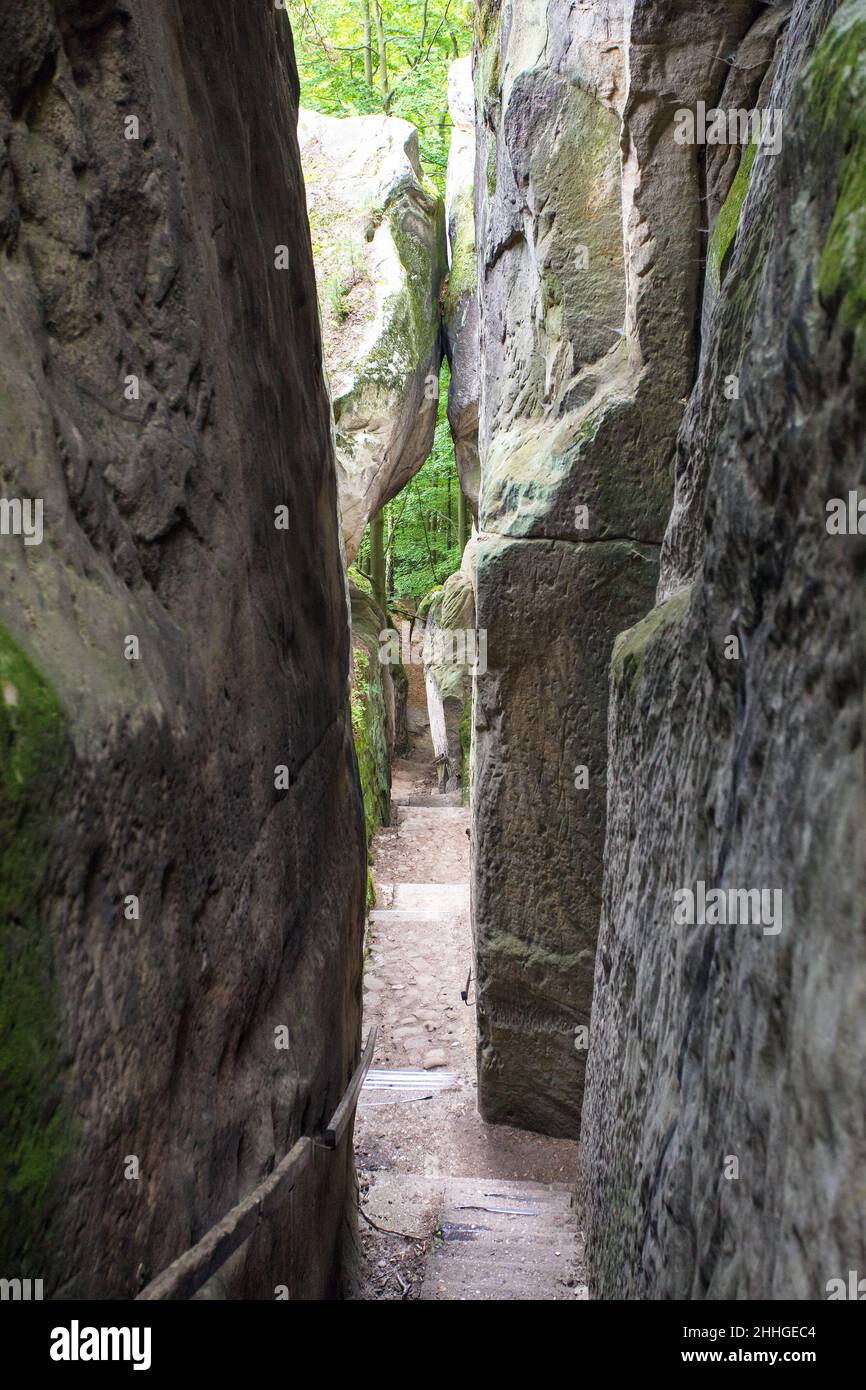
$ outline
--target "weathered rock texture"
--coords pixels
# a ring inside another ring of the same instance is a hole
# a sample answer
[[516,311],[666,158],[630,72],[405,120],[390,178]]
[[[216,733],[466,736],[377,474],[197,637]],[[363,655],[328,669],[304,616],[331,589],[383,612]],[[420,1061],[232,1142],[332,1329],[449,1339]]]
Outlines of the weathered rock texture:
[[303,109],[298,125],[314,254],[321,301],[326,360],[335,416],[340,504],[348,559],[355,558],[368,520],[405,486],[429,456],[436,424],[438,379],[441,356],[438,298],[445,269],[444,204],[421,170],[416,128],[398,118],[370,115],[342,119]]
[[[43,544],[1,536],[0,796],[3,1274],[45,1278],[47,1294],[129,1298],[257,1184],[302,1133],[316,1132],[337,1104],[357,1057],[365,850],[348,706],[348,629],[315,287],[295,126],[297,87],[287,16],[271,6],[173,0],[32,0],[0,6],[0,450],[3,496],[44,499]],[[265,1223],[231,1267],[230,1293],[271,1297],[280,1283],[299,1299],[332,1293],[353,1171],[348,1145],[317,1162],[286,1201],[283,1221]],[[275,791],[275,766],[287,766],[291,787]],[[275,507],[289,507],[289,530],[275,528]],[[288,247],[290,269],[276,269],[275,247]],[[288,1025],[289,1049],[275,1047],[275,1027]],[[125,917],[128,894],[139,898],[140,920]],[[124,659],[130,634],[138,637],[140,659]]]
[[472,574],[474,567],[474,544],[470,542],[465,549],[461,570],[450,576],[439,590],[430,596],[425,606],[425,629],[423,649],[427,703],[439,790],[444,793],[461,789],[466,783],[468,747],[471,731],[472,676],[474,667],[487,659],[476,644],[475,607]]
[[351,586],[352,666],[352,721],[364,803],[366,833],[368,842],[376,829],[390,822],[391,762],[395,752],[397,711],[396,689],[391,666],[379,659],[382,648],[379,635],[388,628],[388,619],[371,596]]
[[[828,1281],[866,1266],[863,1191],[866,1097],[866,901],[864,725],[866,650],[863,536],[827,534],[827,502],[866,486],[866,233],[866,3],[836,5],[795,3],[767,101],[785,113],[782,152],[755,157],[739,219],[735,209],[695,389],[679,438],[675,505],[665,541],[657,608],[619,640],[613,660],[608,841],[583,1132],[582,1185],[593,1293],[604,1298],[826,1298]],[[675,927],[673,894],[700,881],[710,888],[781,889],[784,915],[779,935],[753,925]],[[725,659],[727,637],[739,640],[739,659]]]
[[443,306],[447,348],[451,367],[448,406],[448,417],[455,448],[456,462],[462,490],[477,515],[480,477],[478,446],[479,395],[480,385],[478,283],[474,204],[475,118],[471,58],[460,58],[450,67],[448,91],[452,130],[446,179],[446,219],[448,250],[448,287]]
[[676,108],[719,95],[730,75],[727,57],[751,24],[753,0],[717,0],[703,7],[698,27],[690,4],[601,4],[577,9],[565,0],[493,2],[482,11],[475,69],[477,114],[476,223],[481,310],[481,486],[477,588],[479,626],[488,630],[488,672],[475,686],[474,905],[479,987],[479,1097],[485,1117],[574,1136],[579,1126],[585,1052],[575,1046],[577,1028],[588,1026],[601,891],[605,814],[607,668],[615,634],[640,616],[656,586],[658,550],[670,504],[671,463],[678,425],[694,375],[702,248],[704,168],[697,151],[668,139]]

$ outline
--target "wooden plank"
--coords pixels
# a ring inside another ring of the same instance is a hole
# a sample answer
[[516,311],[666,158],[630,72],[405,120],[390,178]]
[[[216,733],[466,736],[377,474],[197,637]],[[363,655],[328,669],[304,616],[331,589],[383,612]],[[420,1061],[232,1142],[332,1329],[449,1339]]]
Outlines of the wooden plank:
[[293,1147],[271,1174],[217,1223],[197,1244],[172,1263],[139,1294],[136,1301],[182,1300],[190,1298],[253,1233],[277,1194],[290,1189],[309,1163],[313,1153],[311,1137],[303,1136]]
[[320,1140],[321,1145],[329,1149],[335,1149],[346,1131],[355,1109],[365,1077],[372,1063],[377,1039],[377,1027],[370,1030],[365,1048],[360,1061],[343,1097],[323,1133]]
[[[312,1158],[314,1141],[308,1136],[301,1137],[271,1174],[206,1233],[196,1245],[179,1257],[139,1293],[136,1301],[182,1300],[190,1298],[252,1234],[260,1222],[269,1216],[277,1198],[290,1190]],[[319,1145],[330,1150],[336,1148],[345,1133],[355,1109],[364,1079],[372,1063],[378,1031],[374,1027],[370,1032],[362,1057],[330,1122],[318,1140]]]

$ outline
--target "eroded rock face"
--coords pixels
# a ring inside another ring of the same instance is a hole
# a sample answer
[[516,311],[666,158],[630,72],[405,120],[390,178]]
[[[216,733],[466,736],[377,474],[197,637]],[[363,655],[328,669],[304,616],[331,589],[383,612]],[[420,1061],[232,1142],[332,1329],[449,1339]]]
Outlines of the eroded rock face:
[[446,220],[448,240],[448,289],[444,303],[444,323],[451,366],[448,412],[461,488],[477,515],[480,478],[478,447],[478,427],[480,382],[478,285],[474,209],[475,118],[471,58],[457,59],[450,67],[448,92],[452,131],[446,180]]
[[440,590],[431,596],[425,606],[423,654],[430,731],[437,768],[438,789],[444,793],[460,790],[468,783],[468,747],[471,737],[472,676],[475,668],[486,664],[486,640],[482,651],[476,640],[474,588],[474,543],[470,542],[465,549],[461,569],[450,576]]
[[326,358],[335,415],[340,503],[348,560],[356,555],[368,520],[405,486],[429,456],[436,424],[438,379],[441,356],[438,302],[445,265],[444,211],[442,202],[420,168],[417,131],[406,120],[378,115],[338,118],[303,109],[298,126],[322,316]]
[[[830,1281],[864,1265],[862,1174],[866,981],[864,699],[866,660],[862,535],[828,534],[827,501],[864,493],[866,373],[863,194],[866,183],[866,4],[848,0],[824,32],[836,5],[795,3],[767,101],[784,112],[782,151],[753,160],[745,190],[719,214],[729,222],[719,291],[708,315],[697,384],[679,437],[675,504],[666,538],[657,608],[617,642],[613,661],[607,852],[582,1144],[582,1178],[593,1294],[605,1298],[823,1299]],[[713,888],[781,892],[781,918],[724,925],[675,925],[675,893]]]
[[675,109],[721,93],[730,71],[726,57],[751,26],[752,0],[718,0],[704,7],[697,31],[691,3],[573,6],[564,0],[529,5],[507,1],[486,7],[476,61],[476,218],[481,315],[480,503],[477,594],[479,627],[488,630],[488,671],[476,687],[473,797],[474,901],[479,987],[479,1100],[485,1117],[571,1136],[578,1132],[586,1053],[575,1045],[589,1021],[604,842],[608,662],[616,633],[643,614],[656,585],[658,552],[670,503],[671,464],[677,430],[694,375],[703,221],[703,167],[696,151],[672,140]]
[[383,648],[381,634],[388,629],[388,620],[373,598],[353,585],[351,589],[351,616],[353,657],[352,680],[352,704],[353,726],[364,804],[366,830],[368,841],[379,826],[390,824],[391,763],[395,751],[397,728],[397,703],[395,683],[390,664],[380,659]]
[[[312,1133],[330,1117],[357,1060],[365,850],[348,704],[348,627],[314,279],[295,126],[297,87],[286,15],[267,5],[32,0],[0,11],[0,448],[3,496],[44,502],[42,544],[0,536],[3,641],[0,645],[0,914],[2,918],[3,1274],[45,1278],[47,1295],[130,1298],[264,1177],[302,1132]],[[353,1171],[349,1146],[302,1179],[281,1220],[266,1222],[224,1276],[233,1295],[271,1297],[279,1283],[298,1299],[333,1293]],[[280,1025],[289,1027],[289,1049],[274,1046]]]

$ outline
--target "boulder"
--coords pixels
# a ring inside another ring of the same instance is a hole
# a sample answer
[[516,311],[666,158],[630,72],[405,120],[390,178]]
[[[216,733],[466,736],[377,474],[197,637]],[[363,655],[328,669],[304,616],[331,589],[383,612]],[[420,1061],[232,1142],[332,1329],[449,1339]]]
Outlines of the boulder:
[[348,560],[355,558],[368,520],[402,489],[428,458],[435,432],[441,352],[438,305],[445,264],[444,207],[420,166],[417,131],[406,120],[380,115],[339,118],[304,109],[298,123],[314,261],[321,305],[325,358],[333,398],[341,514]]
[[472,543],[466,546],[463,568],[448,578],[443,586],[434,591],[423,604],[425,626],[423,652],[430,730],[437,767],[438,789],[445,794],[467,785],[473,670],[483,662],[483,654],[476,644],[475,606],[472,576]]

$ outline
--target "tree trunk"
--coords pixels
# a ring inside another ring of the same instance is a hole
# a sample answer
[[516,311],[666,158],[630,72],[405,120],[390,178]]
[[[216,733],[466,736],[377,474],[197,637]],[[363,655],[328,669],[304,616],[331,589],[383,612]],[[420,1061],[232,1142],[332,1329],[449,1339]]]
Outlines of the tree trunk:
[[364,61],[365,82],[369,89],[373,90],[372,47],[371,37],[372,33],[371,23],[370,0],[362,0],[363,11]]
[[380,0],[374,0],[374,14],[379,54],[379,65],[378,74],[383,106],[383,110],[388,113],[390,98],[387,67],[387,52],[384,28],[384,20]]
[[382,609],[386,610],[386,588],[384,546],[384,511],[382,508],[370,522],[370,544],[371,548],[370,573],[374,597]]
[[394,595],[394,550],[395,538],[394,533],[393,502],[388,502],[386,510],[387,533],[386,544],[385,583],[387,599],[392,603]]

